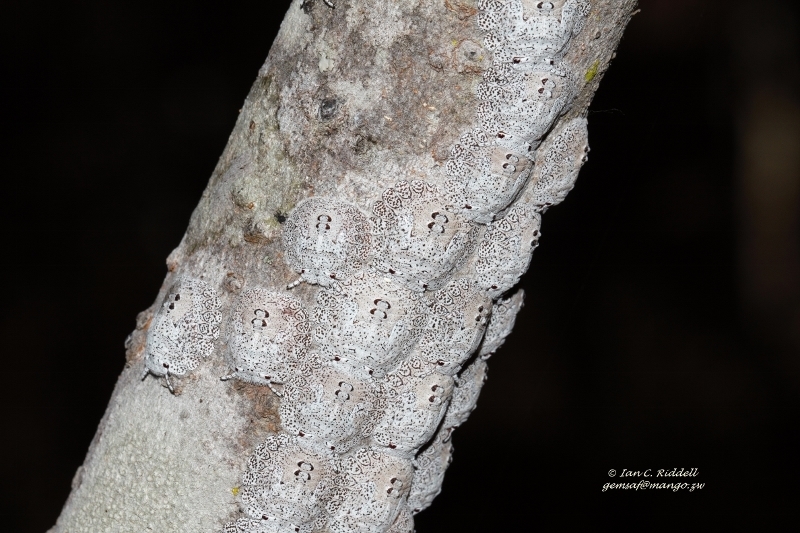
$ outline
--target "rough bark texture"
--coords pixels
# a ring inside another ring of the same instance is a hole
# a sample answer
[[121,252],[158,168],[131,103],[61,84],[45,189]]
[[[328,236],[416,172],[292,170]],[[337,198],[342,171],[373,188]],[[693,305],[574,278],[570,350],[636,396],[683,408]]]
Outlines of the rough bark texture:
[[[475,20],[479,10],[475,0],[399,0],[383,3],[338,0],[334,10],[319,2],[294,1],[267,59],[241,111],[241,115],[180,245],[168,258],[168,274],[152,308],[142,313],[128,344],[127,363],[84,463],[75,476],[71,495],[53,531],[61,533],[135,531],[211,532],[242,515],[237,497],[249,456],[268,436],[280,431],[279,399],[269,388],[237,380],[221,381],[231,370],[225,356],[230,311],[243,291],[260,286],[280,293],[299,276],[286,262],[281,226],[298,202],[311,196],[334,197],[370,213],[383,192],[402,180],[437,180],[460,136],[476,127],[477,90],[493,60]],[[187,277],[202,280],[219,294],[223,319],[213,353],[183,377],[172,376],[173,395],[155,375],[142,380],[148,331],[156,313],[176,282]],[[576,96],[557,124],[583,117],[636,4],[635,0],[594,0],[582,30],[571,40],[564,59],[579,76]],[[288,293],[312,310],[320,287],[303,282]],[[533,9],[535,2],[525,2],[525,9]]]

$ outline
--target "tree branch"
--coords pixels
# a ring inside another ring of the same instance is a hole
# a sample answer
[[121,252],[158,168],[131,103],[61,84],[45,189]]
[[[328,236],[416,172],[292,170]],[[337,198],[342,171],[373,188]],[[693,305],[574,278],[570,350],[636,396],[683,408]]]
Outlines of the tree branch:
[[128,362],[54,531],[68,533],[108,531],[215,531],[279,531],[286,526],[298,531],[412,531],[412,513],[432,503],[450,456],[450,433],[470,415],[485,377],[487,360],[510,331],[523,295],[502,299],[526,270],[539,235],[542,212],[565,198],[588,151],[585,113],[634,8],[636,0],[596,1],[470,0],[367,2],[338,0],[334,9],[321,2],[294,1],[179,247],[168,257],[168,274],[152,308],[141,315],[128,344]]

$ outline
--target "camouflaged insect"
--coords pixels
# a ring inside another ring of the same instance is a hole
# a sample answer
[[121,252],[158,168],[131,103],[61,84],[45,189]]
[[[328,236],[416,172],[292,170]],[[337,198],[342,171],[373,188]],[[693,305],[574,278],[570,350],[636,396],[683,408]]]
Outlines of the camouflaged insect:
[[557,127],[547,138],[537,152],[535,166],[529,188],[525,193],[525,200],[543,209],[563,201],[576,182],[581,167],[588,159],[589,148],[587,122],[586,118],[575,118]]
[[400,510],[395,520],[391,526],[385,533],[414,533],[414,521],[411,510],[409,509],[408,505],[402,505]]
[[570,0],[558,2],[537,2],[482,0],[479,4],[478,24],[486,33],[484,44],[493,54],[493,65],[486,72],[476,94],[481,101],[476,112],[483,130],[499,147],[525,155],[536,148],[544,136],[576,95],[576,76],[572,69],[562,61],[566,46],[572,36],[581,30],[589,10],[589,4],[582,0]]
[[233,378],[256,384],[268,386],[275,391],[273,384],[283,384],[291,372],[291,365],[303,358],[310,343],[311,328],[308,315],[300,301],[295,298],[259,288],[253,288],[242,293],[231,315],[228,342],[228,356],[233,372],[221,379],[225,380]]
[[404,457],[413,457],[416,453],[434,434],[445,413],[453,390],[453,377],[434,372],[420,377],[405,363],[392,373],[386,376],[384,383],[386,402],[385,412],[374,430],[373,440],[377,445],[390,449],[394,453]]
[[505,85],[491,84],[485,81],[479,86],[478,97],[482,100],[477,107],[477,116],[484,131],[494,138],[496,144],[504,149],[521,154],[527,154],[539,146],[542,138],[563,113],[576,94],[574,81],[568,70],[562,73],[538,70],[521,74],[518,81]]
[[504,344],[505,340],[512,331],[518,314],[524,303],[525,294],[524,290],[520,289],[509,298],[500,300],[495,305],[484,338],[479,351],[479,357],[487,359],[499,349]]
[[489,223],[515,199],[525,184],[531,172],[532,164],[527,155],[504,149],[496,146],[488,147],[472,145],[463,142],[453,147],[450,160],[444,165],[450,178],[445,182],[445,189],[464,217],[482,223]]
[[272,533],[276,530],[271,525],[268,520],[255,520],[247,518],[241,518],[233,522],[225,525],[222,530],[222,533]]
[[478,248],[478,256],[474,266],[477,284],[491,298],[497,298],[517,284],[521,276],[527,271],[534,250],[538,245],[540,235],[541,215],[531,207],[518,202],[503,218],[495,222],[487,229]]
[[324,527],[324,523],[319,525],[313,524],[297,525],[287,521],[274,517],[265,516],[260,519],[256,519],[242,518],[234,522],[224,526],[222,533],[312,533],[322,531]]
[[341,470],[334,483],[336,489],[327,507],[331,516],[329,526],[331,533],[375,533],[387,530],[394,522],[404,506],[410,489],[413,473],[413,468],[409,460],[378,451],[372,448],[361,448],[341,460]]
[[466,278],[457,278],[431,296],[431,315],[428,322],[428,326],[414,353],[441,373],[454,376],[461,369],[461,365],[477,350],[483,336],[492,308],[492,299],[473,282]]
[[414,514],[418,513],[431,505],[435,497],[440,493],[445,473],[452,460],[451,429],[442,427],[431,442],[420,452],[413,462],[415,471],[408,500],[408,506]]
[[476,247],[478,234],[477,227],[459,217],[435,185],[416,180],[411,182],[402,181],[384,192],[381,199],[374,204],[373,209],[377,231],[383,235],[382,241],[373,261],[375,268],[388,274],[400,284],[413,291],[437,290],[447,282],[449,278],[465,261]]
[[325,360],[314,354],[297,367],[296,372],[286,384],[284,398],[280,406],[281,423],[285,431],[316,440],[322,446],[338,454],[345,453],[370,436],[385,407],[380,389],[366,372],[359,372],[341,360]]
[[572,37],[581,31],[590,10],[590,4],[585,0],[557,0],[551,2],[532,0],[479,0],[477,6],[479,10],[477,21],[478,26],[485,31],[484,46],[495,53],[495,61],[508,61],[518,58],[523,61],[538,58],[556,58],[564,55],[566,46]]
[[337,466],[333,459],[305,446],[299,438],[283,434],[269,436],[266,441],[257,447],[250,459],[242,480],[240,498],[245,514],[253,519],[285,521],[297,527],[307,527],[324,520],[324,508],[330,496],[333,478],[337,471]]
[[421,296],[398,285],[391,276],[368,269],[358,273],[336,287],[320,290],[317,297],[314,318],[318,325],[314,334],[315,341],[329,354],[347,359],[355,367],[368,367],[376,377],[381,376],[395,367],[415,344],[423,332],[427,321],[427,310]]
[[300,279],[294,283],[290,287],[304,281],[308,283],[329,286],[337,280],[345,279],[369,263],[372,247],[371,237],[372,229],[368,218],[351,204],[330,197],[313,197],[301,201],[292,211],[283,226],[283,239],[286,258],[291,268],[300,274]]
[[486,380],[488,367],[485,360],[478,358],[468,365],[456,380],[456,385],[453,392],[453,396],[442,425],[443,428],[451,430],[463,424],[475,408],[482,387]]
[[174,284],[165,298],[160,309],[156,312],[147,335],[147,344],[144,360],[145,368],[142,379],[150,373],[156,376],[164,376],[170,392],[174,388],[169,376],[182,376],[197,368],[200,362],[211,354],[214,348],[214,342],[219,336],[222,316],[220,311],[221,303],[217,293],[206,282],[196,279],[184,277]]

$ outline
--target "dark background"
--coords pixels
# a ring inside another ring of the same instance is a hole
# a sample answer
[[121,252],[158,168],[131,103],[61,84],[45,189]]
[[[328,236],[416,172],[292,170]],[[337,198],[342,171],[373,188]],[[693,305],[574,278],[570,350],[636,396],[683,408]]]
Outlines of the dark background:
[[[455,460],[434,506],[417,517],[417,531],[562,531],[581,526],[592,530],[710,526],[752,530],[798,515],[800,452],[800,116],[797,13],[789,1],[643,0],[589,113],[592,155],[568,201],[545,214],[542,241],[524,283],[529,298],[512,337],[490,364],[490,377],[472,420],[455,434]],[[3,250],[2,347],[0,503],[5,532],[43,532],[55,522],[124,362],[123,344],[138,312],[150,305],[164,276],[166,255],[177,245],[273,39],[288,2],[231,0],[212,4],[175,0],[68,1],[3,0],[0,21],[0,114],[4,187],[0,241]],[[699,468],[700,492],[600,492],[610,469]]]

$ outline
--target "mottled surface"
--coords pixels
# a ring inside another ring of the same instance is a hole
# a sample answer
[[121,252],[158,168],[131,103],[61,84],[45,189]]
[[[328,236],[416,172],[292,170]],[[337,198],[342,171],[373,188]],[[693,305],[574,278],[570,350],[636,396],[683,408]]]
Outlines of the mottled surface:
[[[170,255],[166,288],[182,276],[194,276],[220,290],[223,309],[231,309],[236,292],[257,286],[280,291],[297,278],[284,257],[280,226],[299,201],[312,195],[340,198],[385,220],[382,251],[389,252],[374,265],[418,293],[441,288],[462,269],[469,278],[481,228],[456,212],[472,207],[445,200],[446,163],[460,136],[481,127],[491,143],[504,149],[511,183],[500,202],[489,201],[490,185],[476,185],[468,190],[477,199],[478,225],[492,220],[515,198],[528,174],[519,157],[529,157],[562,113],[566,119],[582,115],[598,80],[631,10],[631,1],[605,12],[606,4],[566,1],[560,19],[550,12],[522,18],[520,10],[532,9],[526,2],[399,2],[377,6],[339,1],[334,11],[317,1],[302,11],[295,1],[266,63],[262,69],[180,247]],[[173,396],[150,380],[138,385],[124,381],[137,366],[125,373],[87,459],[83,482],[72,495],[56,531],[109,531],[142,530],[201,531],[217,528],[237,509],[232,503],[244,458],[274,423],[252,424],[252,415],[261,411],[241,387],[221,381],[220,357],[181,380]],[[344,474],[335,479],[347,489],[329,498],[330,531],[371,531],[411,528],[405,503],[413,475],[410,459],[433,436],[452,395],[453,378],[442,372],[417,373],[403,366],[386,376],[388,405],[374,433],[375,446],[393,450],[385,453],[365,446],[340,459]],[[545,59],[547,76],[567,80],[551,89],[540,69],[511,96],[478,91],[493,60],[516,62],[519,49],[536,62]],[[286,522],[321,529],[305,492],[288,492],[275,512],[276,528]],[[482,23],[486,39],[473,20],[479,6],[487,14],[515,8],[510,25]],[[250,517],[257,520],[267,496],[257,491],[241,501]],[[304,284],[294,288],[294,296],[311,309],[320,289]],[[173,428],[193,415],[200,419],[190,437]],[[477,348],[478,340],[466,332],[459,361]],[[198,408],[200,392],[214,397],[205,410]],[[110,507],[97,504],[96,492],[108,498]],[[426,232],[445,237],[435,247]],[[245,530],[260,531],[264,524],[244,524]],[[529,105],[524,95],[543,95]],[[372,210],[382,200],[388,210]],[[408,195],[398,183],[411,183]],[[439,489],[429,486],[424,493],[434,495]],[[196,408],[177,409],[185,401]],[[481,167],[494,173],[494,163]],[[137,443],[135,455],[127,442]],[[113,493],[125,494],[124,504]]]

